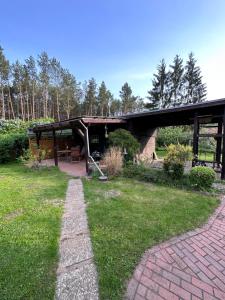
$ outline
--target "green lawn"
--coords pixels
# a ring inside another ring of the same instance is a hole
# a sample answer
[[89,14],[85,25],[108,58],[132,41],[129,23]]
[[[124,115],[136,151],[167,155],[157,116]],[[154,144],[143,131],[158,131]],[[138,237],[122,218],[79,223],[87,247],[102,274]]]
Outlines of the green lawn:
[[[203,152],[199,151],[199,153],[198,157],[200,160],[213,161],[214,157],[213,153],[211,152]],[[166,156],[167,152],[167,150],[165,149],[158,149],[160,150],[156,150],[156,151],[158,158],[164,158]]]
[[88,204],[87,210],[95,258],[99,275],[100,290],[101,300],[105,299],[116,300],[122,299],[125,287],[127,281],[145,250],[157,243],[201,225],[209,216],[218,204],[218,199],[198,193],[138,182],[134,180],[120,179],[116,179],[105,183],[93,180],[84,180],[84,184],[85,198]]
[[32,171],[19,164],[0,165],[0,300],[31,299],[53,299],[54,295],[56,274],[58,243],[63,205],[67,183],[67,177],[54,168],[37,171]]

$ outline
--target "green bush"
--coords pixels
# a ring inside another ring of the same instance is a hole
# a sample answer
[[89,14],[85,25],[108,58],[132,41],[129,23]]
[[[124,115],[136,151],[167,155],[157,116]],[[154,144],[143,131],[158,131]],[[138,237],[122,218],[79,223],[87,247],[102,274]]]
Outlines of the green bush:
[[164,160],[164,165],[163,165],[165,173],[170,176],[174,179],[177,179],[184,175],[184,166],[185,162],[191,158],[191,148],[192,147],[179,144],[175,145],[172,144],[167,147],[167,154]]
[[140,148],[140,145],[136,138],[128,131],[124,129],[117,129],[109,134],[109,143],[110,145],[118,147],[122,149],[122,151],[126,149],[127,153],[127,155],[126,159],[129,160],[133,159],[133,158],[138,152]]
[[158,132],[156,141],[157,145],[157,147],[163,147],[167,146],[171,144],[179,144],[188,145],[190,140],[192,140],[192,133],[186,129],[185,129],[182,127],[166,127],[164,128],[160,128]]
[[192,185],[198,189],[205,190],[206,188],[206,190],[211,188],[216,176],[215,177],[215,172],[212,168],[203,166],[196,166],[191,169],[189,177],[190,177],[190,182]]
[[0,134],[22,133],[24,133],[28,130],[27,129],[31,127],[31,128],[35,126],[35,125],[49,123],[54,121],[54,120],[50,118],[40,118],[42,119],[38,119],[29,121],[23,121],[19,119],[11,120],[6,120],[0,119]]
[[163,168],[166,174],[170,175],[172,179],[178,179],[183,176],[184,172],[184,165],[183,163],[173,162],[169,162],[166,160],[164,160]]
[[15,133],[11,134],[1,134],[0,137],[0,163],[5,163],[14,160],[22,155],[24,150],[28,148],[28,138],[26,134],[24,133]]
[[189,181],[189,176],[184,175],[178,178],[174,179],[170,177],[162,170],[152,168],[148,168],[142,165],[133,164],[129,163],[124,167],[123,172],[123,176],[127,178],[133,178],[142,181],[155,183],[159,184],[172,186],[179,187],[188,187],[190,186]]

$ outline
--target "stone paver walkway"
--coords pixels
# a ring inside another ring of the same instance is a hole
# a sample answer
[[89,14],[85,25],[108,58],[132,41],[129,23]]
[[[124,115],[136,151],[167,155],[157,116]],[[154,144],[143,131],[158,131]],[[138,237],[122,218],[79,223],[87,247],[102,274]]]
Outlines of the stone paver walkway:
[[60,244],[60,259],[57,274],[57,282],[55,299],[60,300],[98,300],[98,287],[97,274],[93,259],[93,255],[89,233],[84,200],[82,181],[79,179],[71,179],[69,182],[66,198],[64,215],[63,216]]
[[193,300],[202,299],[209,300],[218,299],[225,300],[225,201],[224,198],[215,214],[210,219],[207,225],[201,228],[178,237],[174,238],[147,251],[135,271],[133,276],[128,285],[126,299],[133,300],[142,300],[146,299],[153,300],[158,300],[163,299],[170,300],[180,300],[178,299]]

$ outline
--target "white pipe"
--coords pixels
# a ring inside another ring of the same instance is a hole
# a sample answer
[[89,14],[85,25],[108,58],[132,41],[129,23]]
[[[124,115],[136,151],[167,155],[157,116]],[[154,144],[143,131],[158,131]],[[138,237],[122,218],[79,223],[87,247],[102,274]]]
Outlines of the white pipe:
[[87,146],[88,157],[90,158],[98,170],[102,176],[105,176],[103,172],[101,170],[97,164],[94,160],[92,156],[90,154],[89,139],[88,129],[83,123],[81,120],[78,120],[81,125],[82,125],[86,132]]

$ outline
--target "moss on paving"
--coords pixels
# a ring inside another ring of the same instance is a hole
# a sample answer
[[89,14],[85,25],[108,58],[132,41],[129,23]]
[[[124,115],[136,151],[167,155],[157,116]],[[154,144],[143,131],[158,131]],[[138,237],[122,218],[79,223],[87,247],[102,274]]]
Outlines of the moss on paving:
[[58,242],[60,231],[61,218],[67,183],[67,176],[60,172],[55,168],[43,169],[39,171],[32,171],[19,164],[0,165],[0,269],[0,300],[31,299],[54,299],[58,246]]
[[[216,198],[198,193],[166,187],[138,182],[134,180],[120,179],[117,179],[104,183],[95,180],[89,181],[84,179],[84,185],[85,197],[88,204],[87,210],[95,258],[99,274],[100,294],[102,299],[118,300],[123,298],[123,294],[125,290],[126,282],[132,274],[135,267],[145,250],[154,245],[171,237],[197,227],[207,220],[210,215],[218,204],[218,200]],[[108,191],[113,191],[110,198]]]

